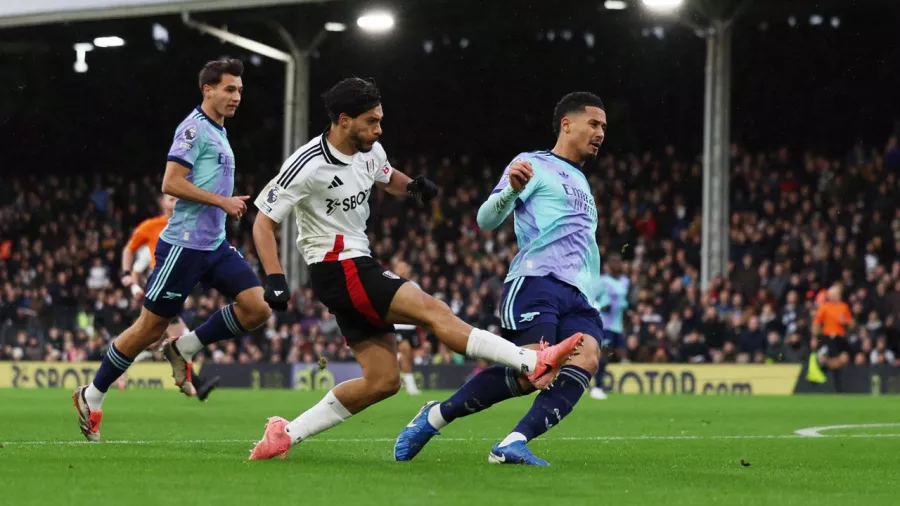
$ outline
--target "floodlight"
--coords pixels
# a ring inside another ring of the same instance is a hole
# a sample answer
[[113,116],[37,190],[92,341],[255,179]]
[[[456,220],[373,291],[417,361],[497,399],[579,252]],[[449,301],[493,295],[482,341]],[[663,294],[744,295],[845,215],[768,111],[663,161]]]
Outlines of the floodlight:
[[74,65],[74,70],[78,73],[83,73],[87,72],[88,68],[86,61],[86,53],[94,49],[94,45],[90,43],[85,42],[81,43],[76,43],[73,47],[76,53],[76,61]]
[[125,41],[121,38],[117,36],[107,36],[103,37],[98,37],[94,39],[94,45],[101,48],[120,47],[125,45]]
[[683,0],[642,0],[642,2],[647,9],[661,13],[669,13],[675,11],[683,4]]
[[393,15],[387,12],[381,11],[377,11],[364,14],[358,18],[357,23],[358,26],[365,31],[372,33],[383,33],[389,31],[394,27],[395,21]]

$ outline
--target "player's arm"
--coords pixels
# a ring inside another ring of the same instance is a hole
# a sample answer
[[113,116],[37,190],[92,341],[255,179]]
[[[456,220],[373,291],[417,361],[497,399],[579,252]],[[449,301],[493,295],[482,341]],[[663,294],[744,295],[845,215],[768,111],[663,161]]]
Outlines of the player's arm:
[[376,154],[376,158],[382,167],[375,173],[375,182],[376,186],[395,196],[410,196],[414,198],[419,198],[424,202],[428,202],[438,195],[438,190],[435,184],[424,176],[420,176],[413,179],[404,173],[393,168],[389,162],[383,148],[380,144],[376,144],[374,148]]
[[516,200],[520,199],[524,200],[533,191],[534,183],[528,189],[528,183],[535,174],[529,161],[517,159],[507,167],[500,181],[484,204],[478,209],[477,222],[482,229],[493,230],[500,226],[514,209]]
[[263,212],[258,212],[254,222],[252,233],[257,255],[267,276],[279,274],[283,275],[284,271],[280,263],[279,252],[275,235],[275,230],[280,224]]
[[188,175],[205,148],[206,144],[202,134],[203,130],[198,120],[186,120],[176,133],[168,154],[166,168],[162,184],[162,192],[181,199],[221,208],[229,215],[239,218],[246,210],[246,201],[250,196],[226,197],[201,189],[186,179]]
[[[121,254],[122,258],[121,263],[121,282],[124,287],[132,287],[136,286],[137,277],[133,270],[135,254],[143,245],[147,244],[148,240],[147,236],[144,232],[142,222],[134,231],[128,242],[124,247]],[[134,293],[134,288],[131,289]]]
[[266,274],[266,284],[264,298],[273,310],[282,311],[286,310],[290,292],[279,257],[279,252],[275,234],[276,227],[289,216],[295,205],[308,196],[308,187],[315,178],[315,171],[302,171],[289,178],[282,177],[291,164],[286,162],[278,173],[260,193],[254,202],[259,210],[254,221],[252,233],[257,255]]
[[250,196],[238,196],[226,197],[202,189],[187,180],[191,168],[184,166],[181,162],[169,160],[167,164],[162,186],[162,192],[178,198],[221,208],[230,216],[240,218],[246,211],[246,201]]

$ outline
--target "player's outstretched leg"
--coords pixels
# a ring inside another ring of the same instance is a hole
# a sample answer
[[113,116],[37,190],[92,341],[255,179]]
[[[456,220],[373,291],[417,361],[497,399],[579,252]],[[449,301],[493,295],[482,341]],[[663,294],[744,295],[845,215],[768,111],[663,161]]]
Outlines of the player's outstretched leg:
[[263,460],[285,455],[290,448],[308,438],[332,428],[368,407],[397,393],[401,387],[397,359],[396,338],[394,334],[388,333],[351,344],[354,354],[362,369],[363,377],[344,382],[336,386],[317,404],[290,422],[280,417],[270,418],[262,438],[251,451],[250,460]]
[[493,447],[489,455],[489,463],[507,463],[549,466],[546,461],[535,456],[527,446],[527,442],[539,436],[558,424],[570,413],[583,394],[589,387],[590,379],[596,372],[598,368],[600,350],[597,340],[592,336],[585,334],[583,352],[572,359],[571,363],[563,366],[552,388],[542,391],[536,398],[531,408],[508,436]]
[[195,330],[166,343],[163,350],[164,355],[171,364],[176,382],[184,393],[190,396],[197,392],[192,380],[191,361],[194,355],[207,345],[220,341],[240,336],[265,324],[271,313],[271,309],[264,300],[262,287],[254,286],[240,292],[235,298],[235,302],[226,306],[215,313]]
[[73,395],[74,404],[79,416],[79,426],[83,435],[90,441],[100,441],[100,424],[102,417],[102,403],[109,388],[132,364],[135,357],[158,339],[168,324],[168,318],[157,315],[142,307],[141,314],[135,322],[112,342],[95,376],[89,385],[77,388]]
[[535,390],[532,384],[523,376],[509,367],[501,366],[492,366],[481,371],[460,388],[449,398],[443,402],[431,401],[426,404],[399,435],[394,448],[394,458],[398,461],[412,460],[433,437],[440,434],[439,430],[456,419],[480,412],[495,404],[511,398],[529,394]]
[[391,302],[387,318],[388,323],[401,324],[414,324],[424,326],[432,330],[438,338],[454,351],[473,358],[479,358],[505,365],[525,374],[529,381],[538,389],[544,389],[552,382],[561,367],[576,351],[581,344],[580,335],[576,334],[556,345],[537,350],[519,347],[504,339],[487,331],[475,328],[456,317],[447,305],[425,293],[410,283],[405,283],[399,289]]

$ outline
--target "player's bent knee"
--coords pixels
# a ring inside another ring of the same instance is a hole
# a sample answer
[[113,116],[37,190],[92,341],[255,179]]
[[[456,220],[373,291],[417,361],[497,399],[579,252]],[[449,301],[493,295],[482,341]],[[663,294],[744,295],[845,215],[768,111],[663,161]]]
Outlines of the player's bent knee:
[[600,347],[597,339],[592,336],[587,334],[583,334],[583,345],[579,350],[579,354],[573,357],[571,363],[593,374],[599,369],[600,353]]
[[130,355],[135,355],[154,342],[158,340],[165,331],[168,326],[169,322],[168,318],[163,317],[151,312],[144,307],[139,316],[129,329],[119,335],[116,339],[116,345],[119,350]]
[[243,326],[249,329],[254,329],[264,324],[272,314],[272,310],[262,297],[246,298],[237,303],[239,310],[239,317]]
[[385,398],[391,397],[399,392],[401,388],[401,382],[398,374],[393,376],[385,379],[381,382],[380,382],[378,390],[379,394]]
[[401,387],[401,383],[399,375],[388,375],[371,381],[371,392],[376,402],[386,399],[398,393]]

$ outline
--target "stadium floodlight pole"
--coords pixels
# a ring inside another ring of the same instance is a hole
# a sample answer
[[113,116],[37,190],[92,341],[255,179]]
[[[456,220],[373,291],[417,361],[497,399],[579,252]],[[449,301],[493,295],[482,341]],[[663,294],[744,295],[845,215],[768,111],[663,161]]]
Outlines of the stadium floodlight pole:
[[688,27],[697,35],[705,39],[707,47],[705,70],[703,172],[701,281],[701,293],[706,294],[711,280],[720,275],[727,276],[729,259],[729,224],[730,134],[731,50],[734,20],[749,6],[749,0],[739,0],[735,9],[728,9],[736,3],[698,1],[694,3],[701,15],[707,19],[707,27],[699,26],[686,17],[675,14],[684,2],[677,0],[643,0],[644,6],[653,12],[674,15],[678,22]]

